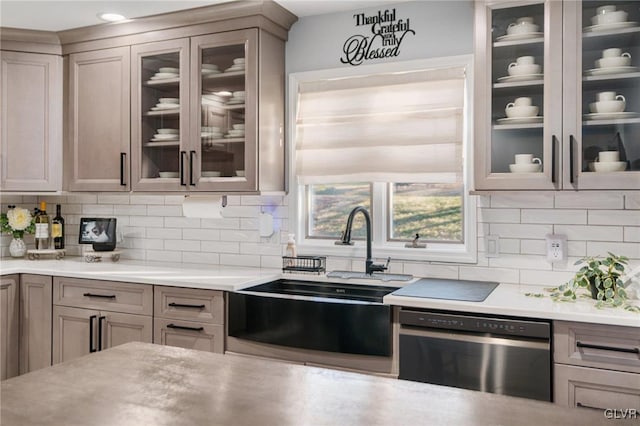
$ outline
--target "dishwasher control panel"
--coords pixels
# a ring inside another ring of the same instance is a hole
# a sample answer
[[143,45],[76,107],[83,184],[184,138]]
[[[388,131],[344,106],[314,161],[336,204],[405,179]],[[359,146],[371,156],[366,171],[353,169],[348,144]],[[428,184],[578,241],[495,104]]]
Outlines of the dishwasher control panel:
[[462,331],[508,335],[546,339],[550,338],[550,322],[490,317],[470,316],[455,314],[447,314],[403,309],[400,312],[400,324],[405,325],[418,327],[444,329]]

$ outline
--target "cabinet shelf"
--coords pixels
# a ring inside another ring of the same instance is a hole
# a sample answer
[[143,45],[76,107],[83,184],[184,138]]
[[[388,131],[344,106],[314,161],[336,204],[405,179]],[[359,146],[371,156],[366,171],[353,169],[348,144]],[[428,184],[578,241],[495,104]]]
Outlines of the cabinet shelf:
[[507,47],[525,45],[539,44],[544,43],[544,37],[538,37],[534,38],[521,40],[505,41],[498,41],[493,43],[493,48]]
[[174,110],[170,110],[162,111],[164,110],[154,111],[150,111],[144,114],[147,116],[179,116],[180,112],[179,108]]
[[493,86],[494,89],[511,88],[515,88],[534,87],[543,86],[544,80],[540,79],[538,80],[534,80],[519,82],[494,83]]
[[630,72],[632,73],[609,74],[604,75],[588,76],[583,76],[583,81],[586,82],[603,81],[614,80],[616,81],[622,79],[635,79],[640,78],[640,72]]
[[528,124],[495,124],[491,127],[496,130],[502,130],[523,129],[530,129],[543,128],[544,124],[545,123],[532,123]]
[[635,34],[640,33],[640,26],[633,27],[616,29],[596,31],[583,31],[583,38],[586,39],[597,38],[609,36],[614,36],[631,34],[631,35]]
[[583,125],[588,126],[596,126],[611,125],[634,124],[640,124],[640,117],[635,118],[619,119],[604,120],[606,119],[600,120],[587,120],[583,121]]
[[232,143],[241,143],[245,142],[245,138],[218,138],[214,139],[202,138],[203,140],[203,144],[211,145],[211,144]]
[[175,86],[179,85],[180,81],[180,77],[175,77],[177,78],[172,78],[153,80],[148,80],[145,84],[146,86],[153,87]]
[[144,144],[143,146],[147,148],[168,147],[179,147],[180,145],[180,141],[167,141],[165,142],[149,142]]

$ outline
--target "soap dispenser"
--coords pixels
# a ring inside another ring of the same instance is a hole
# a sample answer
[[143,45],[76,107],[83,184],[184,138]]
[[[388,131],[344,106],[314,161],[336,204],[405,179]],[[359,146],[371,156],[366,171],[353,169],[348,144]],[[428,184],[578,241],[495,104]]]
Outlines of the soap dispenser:
[[296,249],[295,238],[295,234],[289,234],[286,248],[285,252],[285,256],[294,258],[297,256]]

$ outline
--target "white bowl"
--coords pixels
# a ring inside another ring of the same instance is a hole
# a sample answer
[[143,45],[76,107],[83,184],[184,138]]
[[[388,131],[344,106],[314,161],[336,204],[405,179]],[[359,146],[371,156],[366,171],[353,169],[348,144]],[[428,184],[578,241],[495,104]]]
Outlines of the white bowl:
[[523,22],[524,23],[520,23],[507,27],[507,35],[524,34],[533,33],[538,32],[539,26],[535,24]]
[[625,102],[620,100],[613,100],[611,101],[600,101],[594,102],[589,104],[590,111],[593,113],[608,113],[623,112],[625,108]]
[[157,133],[160,134],[177,134],[179,133],[179,129],[165,128],[160,128],[162,129],[157,129]]
[[608,172],[623,171],[627,168],[627,163],[623,161],[616,162],[594,162],[589,165],[593,165],[593,170],[597,172]]
[[236,65],[245,64],[245,58],[236,58],[232,60],[235,66]]
[[178,178],[179,176],[179,172],[164,171],[160,171],[162,172],[159,172],[159,177],[162,178]]
[[541,171],[542,169],[542,164],[532,163],[530,164],[511,164],[510,163],[509,168],[512,173],[537,173]]
[[539,74],[541,70],[541,66],[538,64],[528,64],[526,65],[516,65],[508,67],[508,74],[511,76],[517,76],[526,75]]
[[234,91],[232,94],[233,97],[238,98],[244,98],[246,95],[246,91]]
[[233,124],[233,129],[236,130],[245,130],[245,124]]
[[177,98],[159,98],[159,103],[164,104],[177,104],[179,103],[179,99]]
[[623,22],[627,21],[628,13],[622,10],[618,10],[596,15],[591,18],[592,25],[603,25]]
[[245,175],[245,170],[237,170],[236,171],[235,170],[236,176],[240,177],[244,177]]
[[516,118],[533,117],[537,116],[540,107],[534,106],[512,106],[514,107],[505,108],[505,113],[508,118]]
[[223,174],[219,171],[203,171],[202,173],[202,177],[221,177],[221,174]]
[[179,68],[169,67],[162,67],[157,71],[160,73],[173,73],[178,74],[179,72]]
[[595,61],[596,68],[604,68],[617,67],[630,66],[631,62],[631,58],[624,56],[617,57],[604,57],[599,59]]

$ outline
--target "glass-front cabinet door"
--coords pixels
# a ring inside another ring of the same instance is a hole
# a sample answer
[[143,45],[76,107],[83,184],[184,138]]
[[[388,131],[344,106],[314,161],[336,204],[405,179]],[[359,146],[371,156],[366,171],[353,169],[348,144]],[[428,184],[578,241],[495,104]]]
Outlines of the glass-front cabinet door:
[[258,103],[257,42],[257,30],[252,29],[191,38],[191,108],[190,112],[192,144],[188,151],[188,160],[190,168],[189,184],[190,190],[203,191],[247,191],[256,190],[257,158],[257,107]]
[[564,1],[565,30],[564,49],[564,79],[565,153],[564,187],[568,189],[640,189],[640,1]]
[[562,55],[561,45],[562,29],[562,3],[555,1],[521,2],[490,1],[476,3],[476,52],[485,52],[476,56],[476,72],[480,78],[476,78],[475,96],[476,120],[475,127],[476,189],[555,189],[559,187],[560,143],[562,124],[562,83],[561,79]]
[[132,153],[132,181],[134,190],[148,190],[177,191],[187,189],[189,182],[188,154],[189,146],[189,81],[189,39],[180,39],[170,41],[137,45],[132,47]]

